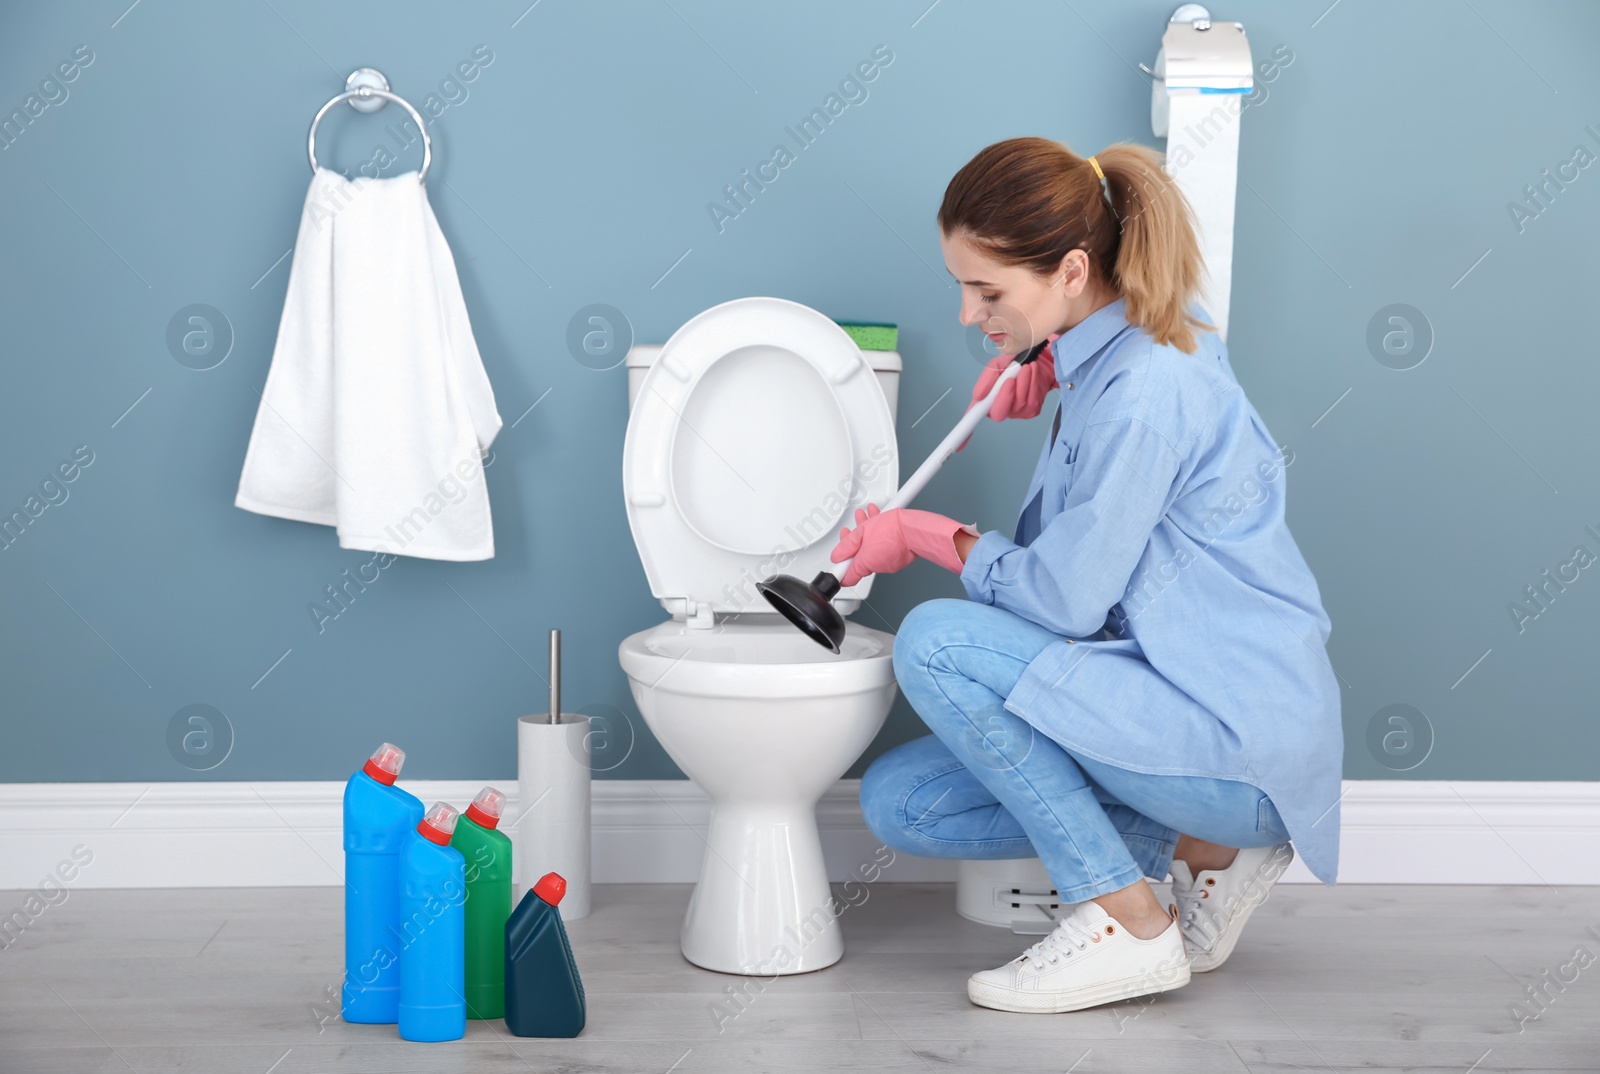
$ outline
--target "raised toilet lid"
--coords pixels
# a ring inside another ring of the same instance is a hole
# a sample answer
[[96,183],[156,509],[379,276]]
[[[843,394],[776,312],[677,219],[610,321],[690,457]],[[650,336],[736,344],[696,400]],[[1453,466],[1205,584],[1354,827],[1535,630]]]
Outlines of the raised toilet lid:
[[[747,297],[719,304],[695,316],[673,333],[646,374],[630,413],[623,453],[623,486],[629,523],[653,594],[674,614],[695,615],[707,603],[714,612],[772,612],[754,584],[778,572],[809,578],[833,565],[829,559],[840,529],[853,521],[853,506],[886,502],[898,486],[898,455],[892,417],[878,380],[853,340],[827,316],[800,303],[772,297]],[[842,599],[866,597],[872,578],[840,592]]]

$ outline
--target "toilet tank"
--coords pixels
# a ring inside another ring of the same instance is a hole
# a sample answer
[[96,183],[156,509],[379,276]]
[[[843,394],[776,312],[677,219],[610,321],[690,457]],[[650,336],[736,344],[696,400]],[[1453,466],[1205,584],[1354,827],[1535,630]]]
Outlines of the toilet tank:
[[[897,420],[898,387],[902,368],[902,359],[897,351],[862,350],[863,355],[872,369],[887,402],[892,419]],[[642,344],[631,347],[626,356],[628,384],[628,401],[630,412],[648,370],[658,357],[663,346]]]

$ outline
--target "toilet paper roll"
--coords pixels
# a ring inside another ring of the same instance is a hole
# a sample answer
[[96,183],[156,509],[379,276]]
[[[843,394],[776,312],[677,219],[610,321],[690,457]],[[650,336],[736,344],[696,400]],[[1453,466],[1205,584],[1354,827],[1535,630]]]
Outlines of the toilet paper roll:
[[514,892],[517,902],[546,872],[558,872],[566,881],[566,891],[558,909],[565,921],[586,917],[590,911],[591,819],[591,776],[588,717],[581,713],[563,714],[559,723],[551,724],[546,713],[521,717],[518,722],[518,798],[514,839]]
[[1166,169],[1194,208],[1199,240],[1205,268],[1201,299],[1225,342],[1229,313],[1240,118],[1244,97],[1243,93],[1201,93],[1192,91],[1167,93],[1166,133],[1167,143]]

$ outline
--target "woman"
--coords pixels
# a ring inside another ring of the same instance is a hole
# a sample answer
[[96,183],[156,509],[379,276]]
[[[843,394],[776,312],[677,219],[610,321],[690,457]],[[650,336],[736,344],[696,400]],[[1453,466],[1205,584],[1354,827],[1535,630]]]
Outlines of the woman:
[[[1284,522],[1285,472],[1294,455],[1276,444],[1235,379],[1223,344],[1192,299],[1202,271],[1190,208],[1151,149],[1121,143],[1086,159],[1045,138],[1016,138],[987,147],[953,177],[937,215],[946,265],[962,286],[961,324],[981,324],[1000,349],[972,392],[980,400],[1015,354],[1042,341],[1047,349],[998,395],[991,418],[1034,417],[1052,389],[1061,397],[1012,538],[916,509],[859,510],[831,558],[856,557],[841,585],[924,558],[959,573],[969,600],[934,599],[911,610],[897,634],[893,659],[900,688],[934,733],[881,754],[863,774],[862,803],[867,823],[886,843],[914,854],[971,859],[1041,857],[1068,912],[1050,935],[1004,966],[972,975],[967,988],[973,1003],[1009,1011],[1060,1012],[1178,987],[1227,959],[1248,917],[1298,850],[1319,881],[1336,882],[1343,742],[1338,687],[1324,648],[1330,628],[1315,581]],[[1174,902],[1164,910],[1149,885],[1171,871]]]

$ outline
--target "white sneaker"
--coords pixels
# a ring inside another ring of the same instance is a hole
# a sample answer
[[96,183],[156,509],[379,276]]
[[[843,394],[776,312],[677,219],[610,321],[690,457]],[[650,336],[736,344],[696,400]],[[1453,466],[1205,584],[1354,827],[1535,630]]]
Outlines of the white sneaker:
[[1159,936],[1147,940],[1133,936],[1092,899],[1075,905],[1050,934],[1004,966],[972,974],[967,985],[969,997],[974,1004],[1000,1010],[1028,1013],[1059,1013],[1181,987],[1190,979],[1189,959],[1178,924],[1176,905],[1168,907],[1172,922]]
[[1233,862],[1223,870],[1202,870],[1192,877],[1187,863],[1175,858],[1171,863],[1172,894],[1179,911],[1179,923],[1192,959],[1192,971],[1198,973],[1217,969],[1231,954],[1247,920],[1257,907],[1265,902],[1274,884],[1294,859],[1292,844],[1285,842],[1272,847],[1239,849]]

